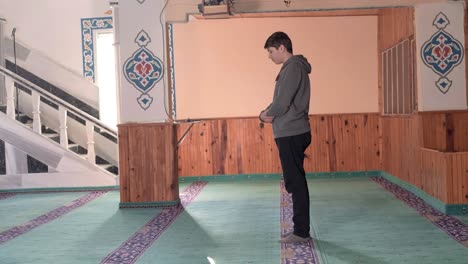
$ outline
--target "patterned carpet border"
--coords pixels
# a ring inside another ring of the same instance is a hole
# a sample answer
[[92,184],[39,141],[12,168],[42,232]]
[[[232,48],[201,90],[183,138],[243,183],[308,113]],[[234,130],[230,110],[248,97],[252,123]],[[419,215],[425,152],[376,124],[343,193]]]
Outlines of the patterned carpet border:
[[104,258],[100,263],[117,263],[122,264],[135,263],[140,256],[146,251],[177,218],[184,210],[184,208],[190,204],[200,193],[204,187],[209,183],[200,181],[193,183],[189,186],[180,194],[181,204],[164,208],[162,211],[148,222],[116,249]]
[[[320,264],[318,257],[316,249],[314,244],[313,239],[308,242],[298,243],[291,243],[281,244],[281,264],[301,264],[305,263],[310,264]],[[293,214],[292,205],[292,200],[291,195],[286,192],[284,185],[284,181],[281,181],[280,186],[281,197],[280,200],[280,215],[281,237],[283,237],[287,232],[292,232],[293,228],[292,218]]]
[[382,177],[372,177],[372,180],[381,186],[381,187],[390,192],[397,198],[401,200],[414,209],[421,215],[423,216],[439,228],[451,236],[455,240],[466,247],[468,247],[468,225],[457,219],[441,212],[431,206],[422,199],[414,194]]
[[14,196],[16,196],[16,194],[14,193],[0,193],[0,200],[4,200],[10,198]]
[[95,191],[87,194],[73,201],[68,204],[55,209],[47,213],[35,218],[28,222],[22,224],[22,225],[14,227],[0,233],[0,245],[9,241],[33,229],[50,222],[82,206],[106,193],[107,191]]

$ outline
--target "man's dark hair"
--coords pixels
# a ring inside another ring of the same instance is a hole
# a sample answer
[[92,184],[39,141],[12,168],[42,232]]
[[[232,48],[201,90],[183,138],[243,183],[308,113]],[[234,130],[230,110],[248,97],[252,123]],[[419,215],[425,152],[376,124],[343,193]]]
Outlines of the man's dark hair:
[[286,48],[288,52],[292,54],[293,52],[292,44],[291,40],[287,34],[283,32],[274,32],[266,41],[264,47],[266,49],[270,47],[278,48],[282,45]]

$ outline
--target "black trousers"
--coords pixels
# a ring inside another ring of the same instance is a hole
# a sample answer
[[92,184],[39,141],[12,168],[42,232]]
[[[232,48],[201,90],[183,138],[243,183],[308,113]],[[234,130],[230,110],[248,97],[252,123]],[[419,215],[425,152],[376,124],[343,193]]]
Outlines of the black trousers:
[[304,164],[305,151],[311,142],[311,133],[308,132],[303,134],[293,136],[277,138],[275,140],[278,149],[283,172],[283,176],[285,184],[286,191],[292,194],[293,208],[293,212],[294,234],[301,237],[306,237],[310,236],[309,194],[307,182],[305,177]]

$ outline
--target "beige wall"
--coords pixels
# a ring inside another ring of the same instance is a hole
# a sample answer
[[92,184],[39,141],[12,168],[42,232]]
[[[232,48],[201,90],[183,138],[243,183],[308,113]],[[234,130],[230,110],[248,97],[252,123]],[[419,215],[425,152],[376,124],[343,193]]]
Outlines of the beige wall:
[[361,17],[312,17],[290,18],[246,18],[215,20],[194,20],[186,24],[174,24],[174,58],[176,85],[176,101],[177,119],[192,118],[231,117],[255,116],[271,102],[275,78],[280,68],[269,60],[266,51],[262,48],[266,39],[274,31],[286,31],[292,39],[295,54],[304,54],[312,64],[311,83],[312,87],[311,106],[311,114],[322,113],[345,113],[378,112],[377,77],[377,16],[363,16]]

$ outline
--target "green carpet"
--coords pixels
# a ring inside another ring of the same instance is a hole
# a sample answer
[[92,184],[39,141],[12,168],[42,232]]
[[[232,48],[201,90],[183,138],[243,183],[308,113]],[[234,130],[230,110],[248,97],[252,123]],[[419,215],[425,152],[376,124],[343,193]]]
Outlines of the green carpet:
[[136,263],[198,263],[209,263],[207,257],[211,258],[218,264],[228,263],[233,264],[243,264],[252,263],[261,264],[280,263],[280,247],[278,243],[280,229],[279,224],[279,180],[251,180],[249,181],[219,182],[210,182],[201,193],[186,209],[171,226],[139,259]]
[[[118,209],[119,191],[109,192],[85,205],[53,221],[28,232],[0,246],[0,263],[5,264],[30,263],[48,263],[72,264],[83,263],[99,263],[103,257],[117,247],[157,213],[161,209]],[[50,205],[43,204],[42,207],[49,207]],[[51,194],[41,194],[45,197]],[[65,193],[71,196],[72,193]]]
[[382,264],[405,263],[424,264],[437,263],[464,264],[468,263],[468,250],[404,203],[366,177],[356,178],[324,179],[315,179],[309,180],[311,207],[311,220],[314,231],[315,241],[322,264]]
[[86,192],[52,192],[48,193],[33,193],[16,195],[4,200],[0,200],[0,232],[4,231],[18,225],[26,222],[48,212],[49,211],[68,203],[86,194]]
[[[323,178],[309,179],[311,206],[311,218],[314,241],[321,264],[468,264],[468,249],[459,243],[424,217],[367,177]],[[217,264],[281,264],[279,237],[280,231],[280,183],[278,179],[254,179],[256,180],[210,181],[200,193],[154,242],[137,258],[136,263],[166,264],[209,264],[209,256]],[[117,209],[120,200],[118,191],[110,191],[52,221],[39,226],[0,245],[0,264],[59,263],[64,264],[99,263],[164,209],[145,208]],[[52,210],[68,205],[74,200],[83,196],[86,192],[19,194],[0,201],[0,232],[25,223]],[[181,193],[190,183],[182,183],[180,187]],[[467,222],[468,216],[457,216],[461,221]]]
[[468,215],[464,215],[462,216],[457,216],[455,217],[464,223],[464,224],[468,225]]

